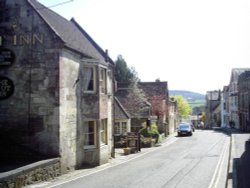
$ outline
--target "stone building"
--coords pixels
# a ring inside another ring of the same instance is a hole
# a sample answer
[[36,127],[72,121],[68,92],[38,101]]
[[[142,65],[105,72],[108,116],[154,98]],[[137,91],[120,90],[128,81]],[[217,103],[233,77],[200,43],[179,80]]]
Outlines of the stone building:
[[0,74],[0,134],[13,142],[17,143],[48,158],[60,156],[62,171],[78,168],[85,164],[98,165],[108,162],[111,155],[112,149],[113,91],[113,77],[112,73],[113,63],[109,57],[79,25],[74,19],[69,21],[34,0],[1,0],[0,5]]
[[118,99],[119,98],[115,97],[114,114],[115,119],[113,120],[115,121],[114,126],[114,137],[115,147],[121,147],[126,144],[125,143],[123,141],[126,136],[128,132],[131,132],[131,119],[130,115]]
[[229,121],[230,117],[229,110],[229,88],[228,86],[224,86],[222,91],[221,94],[221,106],[220,104],[221,108],[221,127],[229,127]]
[[174,134],[172,133],[176,132],[177,126],[179,124],[180,120],[178,112],[178,108],[177,101],[173,99],[175,98],[170,98],[168,104],[169,104],[168,106],[169,110],[168,127],[169,129],[168,130],[169,134]]
[[155,82],[139,82],[138,84],[139,88],[143,90],[145,94],[147,99],[151,105],[152,107],[151,115],[157,117],[157,122],[160,133],[164,133],[166,137],[170,132],[172,132],[173,127],[168,127],[173,124],[169,124],[169,99],[168,86],[167,82],[163,82],[157,81]]
[[233,68],[231,72],[231,74],[229,86],[229,109],[230,119],[229,121],[233,123],[235,128],[239,129],[240,127],[238,111],[238,79],[240,74],[246,71],[249,71],[250,69],[250,68]]
[[250,71],[246,71],[240,75],[238,79],[238,105],[239,114],[240,128],[241,130],[249,132],[250,130]]
[[[115,95],[119,102],[123,107],[129,116],[131,120],[130,121],[131,128],[130,129],[131,132],[138,132],[143,126],[147,124],[147,122],[151,117],[151,105],[147,99],[144,92],[136,85],[139,83],[122,83],[118,82],[117,85],[117,90],[115,94]],[[114,120],[117,121],[118,119]]]
[[220,126],[221,119],[220,112],[221,91],[219,90],[215,90],[213,91],[207,91],[206,96],[206,107],[205,112],[206,110],[206,115],[205,128],[209,128],[216,127]]

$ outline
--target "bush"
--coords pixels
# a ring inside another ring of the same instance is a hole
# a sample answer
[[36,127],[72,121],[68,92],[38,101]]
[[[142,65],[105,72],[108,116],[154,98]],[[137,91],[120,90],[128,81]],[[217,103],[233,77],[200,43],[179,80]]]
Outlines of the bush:
[[151,130],[148,128],[146,127],[141,129],[140,128],[139,133],[145,137],[151,137],[152,135]]
[[151,137],[156,139],[156,143],[158,143],[160,134],[159,133],[157,125],[155,123],[151,125],[151,129],[147,128],[149,127],[145,127],[141,129],[140,129],[139,133],[145,137]]
[[151,133],[152,137],[156,139],[156,142],[154,143],[158,143],[159,141],[160,134],[159,133],[157,125],[155,123],[151,125]]

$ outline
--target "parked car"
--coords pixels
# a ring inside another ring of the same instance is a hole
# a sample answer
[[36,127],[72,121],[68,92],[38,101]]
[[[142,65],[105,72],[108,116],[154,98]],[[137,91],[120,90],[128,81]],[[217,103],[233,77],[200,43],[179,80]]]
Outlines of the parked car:
[[178,136],[180,136],[187,135],[192,136],[193,132],[193,129],[191,124],[189,123],[181,123],[180,125],[179,123],[178,130],[177,129]]

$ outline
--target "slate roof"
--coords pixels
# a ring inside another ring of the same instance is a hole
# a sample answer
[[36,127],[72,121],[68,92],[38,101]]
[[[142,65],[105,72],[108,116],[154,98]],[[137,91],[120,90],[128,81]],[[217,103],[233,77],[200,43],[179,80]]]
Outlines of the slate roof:
[[169,96],[168,95],[168,86],[167,82],[138,82],[138,84],[139,88],[140,88],[145,92],[147,96],[164,96],[164,99],[166,99],[165,97]]
[[115,119],[130,119],[130,115],[129,114],[125,109],[118,99],[119,98],[115,97]]
[[238,81],[239,82],[243,81],[247,79],[250,79],[250,71],[246,71],[241,74],[240,75]]
[[[73,19],[69,21],[53,11],[43,5],[36,0],[27,0],[27,1],[35,10],[48,25],[54,32],[64,43],[65,46],[69,48],[77,51],[85,55],[86,57],[105,61],[107,58],[106,54],[97,44],[87,33],[83,28],[81,28],[79,24]],[[114,62],[108,56],[108,60],[110,60],[112,64]]]
[[151,115],[143,113],[143,109],[147,109],[150,110],[151,104],[145,99],[141,98],[138,96],[131,94],[133,93],[131,88],[124,88],[122,89],[118,89],[118,90],[115,94],[115,95],[122,105],[130,115],[131,117],[135,117],[138,115],[142,118],[146,118]]
[[220,91],[216,90],[214,91],[207,91],[207,92],[206,96],[207,100],[212,101],[219,101],[220,99]]
[[239,75],[246,71],[250,71],[250,68],[233,68],[231,72],[231,74],[230,83],[237,82],[238,82],[238,79]]

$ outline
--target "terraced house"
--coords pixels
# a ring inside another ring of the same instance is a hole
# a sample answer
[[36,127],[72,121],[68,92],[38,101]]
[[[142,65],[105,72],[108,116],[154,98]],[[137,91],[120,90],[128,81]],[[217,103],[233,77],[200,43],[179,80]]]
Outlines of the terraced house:
[[248,68],[233,68],[231,72],[230,82],[228,86],[229,88],[229,111],[230,117],[229,121],[232,123],[235,128],[240,129],[239,111],[239,101],[238,80],[240,75],[246,71],[249,71],[250,69]]
[[48,158],[59,157],[62,171],[78,168],[85,164],[98,165],[108,162],[112,152],[112,144],[113,94],[113,61],[83,29],[74,19],[69,21],[34,0],[1,0],[0,5],[0,68],[0,134],[13,143],[17,143],[30,151],[34,151]]
[[241,74],[240,75],[238,81],[238,102],[239,108],[238,106],[239,111],[239,115],[240,127],[241,130],[249,132],[250,130],[250,124],[249,126],[250,118],[250,71],[246,71]]
[[160,132],[160,133],[164,133],[165,136],[169,135],[169,134],[174,132],[174,126],[171,124],[170,126],[169,119],[169,98],[168,83],[166,82],[156,81],[154,82],[139,82],[139,88],[141,88],[145,93],[146,97],[152,106],[151,115],[156,117],[157,121],[158,128]]

